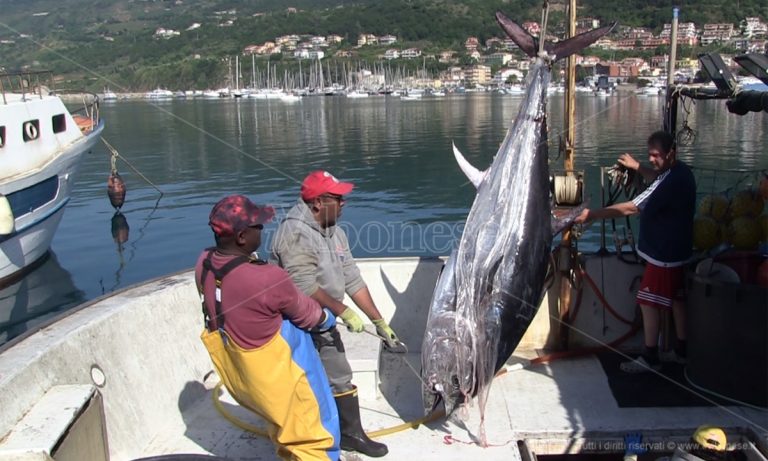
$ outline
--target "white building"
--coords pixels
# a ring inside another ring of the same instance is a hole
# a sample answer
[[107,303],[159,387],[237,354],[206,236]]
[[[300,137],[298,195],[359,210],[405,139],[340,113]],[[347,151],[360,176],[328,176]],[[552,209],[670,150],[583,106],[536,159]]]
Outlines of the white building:
[[504,68],[497,72],[494,76],[492,82],[495,85],[503,85],[508,81],[510,77],[515,76],[519,82],[524,80],[525,74],[521,71],[517,69]]
[[497,52],[486,56],[484,60],[486,64],[492,64],[504,66],[508,63],[513,59],[513,55],[511,53],[501,52]]
[[441,63],[450,63],[455,61],[454,57],[455,53],[454,51],[450,50],[444,50],[439,53],[438,57],[438,61]]
[[724,43],[730,40],[733,34],[733,24],[727,23],[722,23],[720,24],[705,24],[700,41],[701,45],[706,46],[716,42]]
[[161,28],[157,28],[154,34],[155,38],[162,38],[167,39],[180,35],[180,32],[170,29]]
[[768,48],[766,48],[768,40],[763,39],[759,39],[741,38],[734,41],[734,47],[739,50],[746,53],[764,53],[768,52]]
[[359,46],[374,45],[378,45],[378,37],[372,34],[361,34],[358,39],[357,44]]
[[310,38],[310,43],[314,46],[328,46],[326,39],[326,37],[322,36],[314,36]]
[[323,59],[325,54],[324,51],[320,50],[310,50],[308,54],[309,59],[315,60],[319,60]]
[[[695,24],[691,22],[684,23],[678,23],[678,39],[683,38],[694,38],[697,36]],[[671,24],[664,24],[663,29],[660,35],[660,38],[670,39],[671,33]]]
[[387,49],[384,55],[384,59],[390,60],[394,59],[398,59],[400,57],[400,53],[399,50],[395,49]]
[[420,50],[416,48],[408,48],[410,49],[403,50],[401,54],[401,57],[407,59],[411,59],[416,58],[421,56],[421,50]]
[[760,18],[756,17],[747,17],[742,22],[742,29],[745,36],[750,37],[760,37],[768,35],[768,25],[760,21]]
[[388,46],[393,44],[397,42],[397,37],[392,35],[385,35],[380,37],[379,38],[378,40],[380,45]]
[[603,38],[598,39],[592,46],[602,49],[611,50],[616,49],[616,43],[612,39],[605,37],[601,37]]
[[507,38],[502,41],[504,47],[507,51],[511,51],[515,50],[519,48],[515,42],[511,39]]

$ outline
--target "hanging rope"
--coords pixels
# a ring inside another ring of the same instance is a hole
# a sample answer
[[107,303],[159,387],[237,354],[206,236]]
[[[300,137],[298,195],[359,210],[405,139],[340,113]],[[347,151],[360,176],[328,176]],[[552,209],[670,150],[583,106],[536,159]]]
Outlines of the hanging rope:
[[126,158],[121,156],[115,148],[102,137],[101,138],[102,141],[111,153],[112,154],[111,161],[111,170],[113,174],[117,174],[116,163],[117,158],[123,161],[123,162],[146,182],[159,192],[162,197],[163,192],[151,181],[130,163]]
[[110,162],[111,170],[111,174],[117,174],[117,170],[116,163],[118,156],[117,151],[112,150],[111,155]]
[[542,24],[539,39],[539,56],[544,56],[544,44],[546,37],[546,32],[548,19],[549,5],[548,0],[544,0],[542,8],[542,18],[541,22]]
[[681,106],[685,114],[682,127],[677,134],[677,138],[676,141],[677,145],[682,145],[686,146],[691,145],[694,143],[698,133],[693,129],[692,129],[688,123],[692,106],[695,105],[695,100],[691,98],[687,98],[681,95],[680,97]]

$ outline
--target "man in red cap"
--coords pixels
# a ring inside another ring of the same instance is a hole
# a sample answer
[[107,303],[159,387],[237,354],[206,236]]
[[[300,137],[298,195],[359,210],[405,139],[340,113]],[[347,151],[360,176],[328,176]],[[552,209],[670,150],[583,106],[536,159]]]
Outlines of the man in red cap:
[[327,377],[307,329],[326,331],[335,326],[335,316],[312,299],[300,292],[283,269],[254,258],[252,254],[260,246],[262,226],[273,218],[274,210],[270,207],[258,207],[243,195],[232,195],[221,200],[213,207],[208,222],[214,233],[217,247],[205,250],[198,259],[195,269],[197,287],[202,296],[205,328],[201,336],[220,378],[237,402],[263,417],[268,425],[270,438],[277,447],[277,454],[283,459],[339,460],[339,418]]
[[[385,341],[385,347],[397,352],[404,352],[404,347],[378,310],[351,254],[347,237],[343,229],[335,225],[345,203],[344,196],[352,191],[353,183],[342,182],[326,171],[314,171],[305,178],[301,186],[301,199],[288,213],[285,220],[281,223],[273,241],[271,258],[288,272],[300,290],[331,310],[342,319],[351,332],[360,332],[364,330],[363,321],[353,309],[343,304],[345,292],[375,325],[377,332]],[[368,438],[361,427],[357,390],[351,382],[352,371],[344,353],[344,347],[336,327],[324,332],[312,333],[314,343],[318,350],[334,393],[341,423],[341,449],[357,451],[373,458],[387,455],[387,447]]]

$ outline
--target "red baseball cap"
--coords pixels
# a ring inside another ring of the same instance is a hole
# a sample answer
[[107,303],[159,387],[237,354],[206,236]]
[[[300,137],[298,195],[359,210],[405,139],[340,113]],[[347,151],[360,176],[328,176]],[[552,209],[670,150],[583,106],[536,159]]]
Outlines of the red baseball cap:
[[275,213],[274,208],[267,206],[259,207],[243,195],[230,195],[220,200],[213,208],[209,216],[209,224],[215,234],[219,236],[224,236],[233,235],[238,231],[257,224],[263,224],[271,221]]
[[340,181],[327,171],[318,170],[310,173],[303,181],[301,187],[301,198],[304,200],[311,200],[323,194],[345,195],[351,192],[354,186],[352,183]]

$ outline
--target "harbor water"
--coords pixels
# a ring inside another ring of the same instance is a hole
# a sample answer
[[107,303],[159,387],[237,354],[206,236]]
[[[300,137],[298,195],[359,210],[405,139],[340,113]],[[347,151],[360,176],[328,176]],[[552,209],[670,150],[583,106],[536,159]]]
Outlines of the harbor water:
[[[350,99],[342,97],[309,97],[293,104],[275,100],[232,99],[224,100],[113,101],[101,105],[106,125],[103,136],[131,165],[162,191],[162,195],[120,160],[116,164],[128,187],[126,203],[117,218],[105,191],[110,169],[110,154],[102,144],[85,157],[63,219],[53,241],[51,257],[18,283],[0,290],[0,342],[4,342],[85,301],[146,280],[191,267],[202,249],[213,244],[207,216],[213,204],[226,194],[244,193],[258,203],[269,203],[277,209],[276,222],[266,226],[260,254],[265,257],[278,221],[297,202],[301,180],[311,170],[324,169],[355,184],[341,218],[356,257],[447,255],[462,232],[462,224],[474,197],[474,190],[455,164],[451,150],[452,141],[480,170],[488,166],[517,112],[521,97],[478,93],[410,101],[389,97]],[[695,167],[701,193],[745,186],[757,179],[756,171],[768,169],[768,115],[753,113],[741,117],[729,113],[722,101],[701,101],[683,105],[679,118],[695,131],[692,143],[680,146],[678,157]],[[645,161],[645,138],[660,127],[663,99],[626,93],[604,98],[582,95],[577,96],[576,167],[586,172],[587,194],[593,207],[601,204],[600,167],[612,165],[620,153],[630,152]],[[563,106],[562,95],[549,97],[550,160],[553,170],[562,166],[558,151]],[[600,244],[599,225],[589,229],[579,243],[580,250],[596,250]],[[729,173],[725,170],[740,170],[748,173]]]

